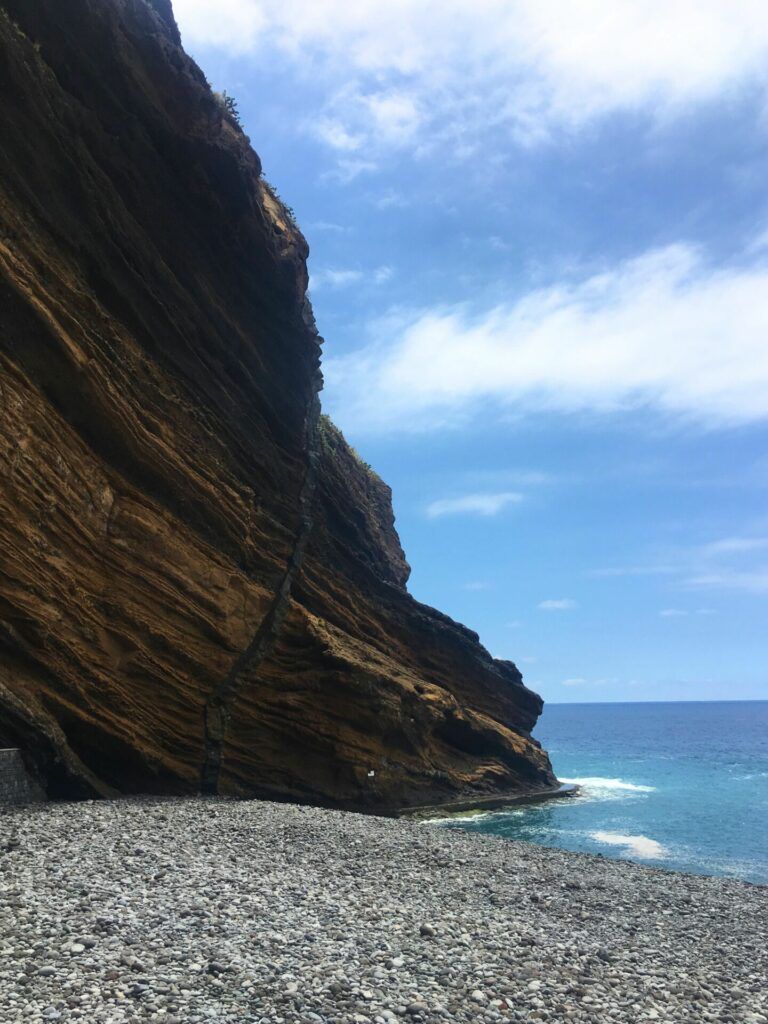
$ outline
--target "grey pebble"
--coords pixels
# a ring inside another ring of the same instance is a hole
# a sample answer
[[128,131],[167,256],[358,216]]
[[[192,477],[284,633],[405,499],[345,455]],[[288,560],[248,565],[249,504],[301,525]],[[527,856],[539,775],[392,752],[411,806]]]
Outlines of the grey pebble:
[[0,1022],[7,1024],[59,1021],[72,1024],[420,1024],[647,1024],[768,1024],[768,888],[720,878],[704,878],[444,828],[434,823],[385,819],[284,804],[207,798],[138,798],[16,808],[0,814],[0,845],[13,841],[13,870],[0,875]]

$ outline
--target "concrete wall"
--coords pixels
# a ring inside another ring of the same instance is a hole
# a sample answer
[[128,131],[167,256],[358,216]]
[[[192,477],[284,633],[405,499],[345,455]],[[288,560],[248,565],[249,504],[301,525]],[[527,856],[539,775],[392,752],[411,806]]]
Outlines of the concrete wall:
[[0,749],[0,803],[19,804],[41,799],[42,795],[29,777],[18,749]]

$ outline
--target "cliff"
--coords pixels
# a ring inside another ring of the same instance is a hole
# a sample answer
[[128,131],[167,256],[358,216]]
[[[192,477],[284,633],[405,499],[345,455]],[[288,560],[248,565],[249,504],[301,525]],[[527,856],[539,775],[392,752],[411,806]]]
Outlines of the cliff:
[[258,156],[182,48],[168,0],[0,0],[0,459],[3,483],[0,500],[0,746],[18,746],[51,796],[199,791],[268,796],[379,810],[553,786],[549,760],[529,734],[542,707],[513,664],[492,660],[474,633],[415,601],[404,589],[409,571],[396,534],[388,487],[359,460],[320,411],[320,342],[307,298],[306,240],[263,179]]

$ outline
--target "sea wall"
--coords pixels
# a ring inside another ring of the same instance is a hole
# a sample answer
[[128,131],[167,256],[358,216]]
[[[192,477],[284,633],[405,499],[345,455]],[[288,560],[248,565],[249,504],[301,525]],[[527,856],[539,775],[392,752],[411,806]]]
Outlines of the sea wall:
[[20,750],[12,748],[0,749],[0,804],[24,804],[39,799],[42,795],[39,788],[30,777],[25,766]]

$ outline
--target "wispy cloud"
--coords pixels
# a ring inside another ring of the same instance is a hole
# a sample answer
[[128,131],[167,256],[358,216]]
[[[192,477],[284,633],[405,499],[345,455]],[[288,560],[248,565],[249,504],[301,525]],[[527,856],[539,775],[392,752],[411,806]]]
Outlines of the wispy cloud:
[[539,470],[506,468],[504,469],[470,470],[465,475],[465,479],[475,484],[488,486],[511,485],[517,487],[536,487],[555,483],[559,479],[554,474]]
[[325,268],[312,273],[309,286],[311,290],[316,291],[324,287],[330,287],[336,289],[343,288],[356,283],[363,278],[363,272],[355,269],[341,269]]
[[[764,558],[760,562],[760,553],[768,550],[768,537],[754,536],[731,536],[693,547],[681,555],[681,576],[680,583],[683,589],[694,590],[711,590],[740,591],[759,595],[768,593],[768,565]],[[699,609],[698,614],[710,614],[710,609]]]
[[731,569],[726,569],[694,575],[684,581],[685,586],[692,589],[734,590],[757,594],[768,594],[768,565],[754,571]]
[[375,160],[350,157],[340,157],[333,168],[324,172],[320,177],[320,181],[336,182],[343,185],[348,185],[363,174],[378,170],[378,164]]
[[343,234],[348,233],[352,230],[350,226],[343,225],[333,222],[320,220],[318,221],[310,222],[306,227],[307,232],[319,231],[337,234]]
[[467,515],[494,516],[507,506],[521,502],[524,496],[517,492],[501,492],[499,493],[482,493],[466,494],[458,497],[439,499],[432,502],[426,507],[426,515],[430,518],[435,518],[452,515]]
[[598,578],[609,578],[613,577],[674,575],[680,571],[679,566],[650,564],[646,565],[616,566],[590,570],[587,575]]
[[381,285],[390,280],[394,272],[390,266],[383,265],[371,271],[365,271],[358,269],[346,269],[324,268],[312,273],[310,280],[310,289],[315,291],[328,287],[335,289],[341,289],[365,280],[369,281],[376,285]]
[[[345,151],[353,151],[359,148],[363,142],[360,136],[352,133],[338,121],[327,118],[322,118],[313,125],[313,129],[318,138],[334,149]],[[371,163],[371,167],[376,166]]]
[[676,608],[666,608],[659,612],[659,616],[666,618],[674,618],[687,616],[688,612],[684,610]]
[[488,244],[491,248],[497,251],[508,251],[514,248],[513,244],[503,239],[500,236],[494,235],[489,237]]
[[463,422],[467,418],[513,410],[515,414],[592,412],[598,414],[647,408],[688,421],[720,426],[768,419],[768,303],[768,263],[713,269],[698,249],[682,243],[648,253],[575,283],[562,282],[531,292],[516,302],[475,313],[465,306],[396,313],[372,328],[372,339],[362,350],[325,362],[328,385],[341,420],[358,431],[427,430]]
[[577,602],[569,598],[560,598],[558,599],[547,599],[540,602],[537,606],[540,610],[547,611],[565,611],[572,610],[578,607]]
[[[615,678],[607,678],[589,679],[578,677],[562,680],[561,685],[568,686],[590,688],[597,688],[619,684],[619,679]],[[625,685],[633,685],[631,682]]]
[[[764,552],[768,552],[768,537],[754,536],[731,536],[666,551],[662,563],[656,564],[651,559],[647,565],[620,566],[590,571],[589,576],[596,577],[652,576],[657,575],[670,577],[670,583],[676,590],[737,590],[757,594],[768,593],[768,564]],[[671,606],[658,612],[662,617],[672,618],[690,614],[709,615],[716,613],[711,608],[701,607],[691,611]]]
[[705,557],[714,557],[743,554],[768,549],[768,537],[727,537],[702,546],[700,550]]
[[310,75],[317,116],[307,121],[329,146],[341,152],[423,148],[438,137],[452,142],[451,149],[472,155],[482,136],[501,135],[529,145],[549,139],[556,131],[574,131],[616,111],[646,112],[659,123],[748,83],[765,91],[768,25],[762,0],[649,0],[641,5],[610,0],[574,0],[556,4],[530,0],[395,0],[387,4],[366,0],[344,5],[335,0],[250,0],[175,0],[174,7],[186,42],[194,47],[219,47],[234,53],[267,54],[294,66],[296,74]]
[[407,206],[409,201],[403,194],[390,187],[380,194],[372,197],[371,201],[376,208],[380,210],[385,210],[393,208]]

